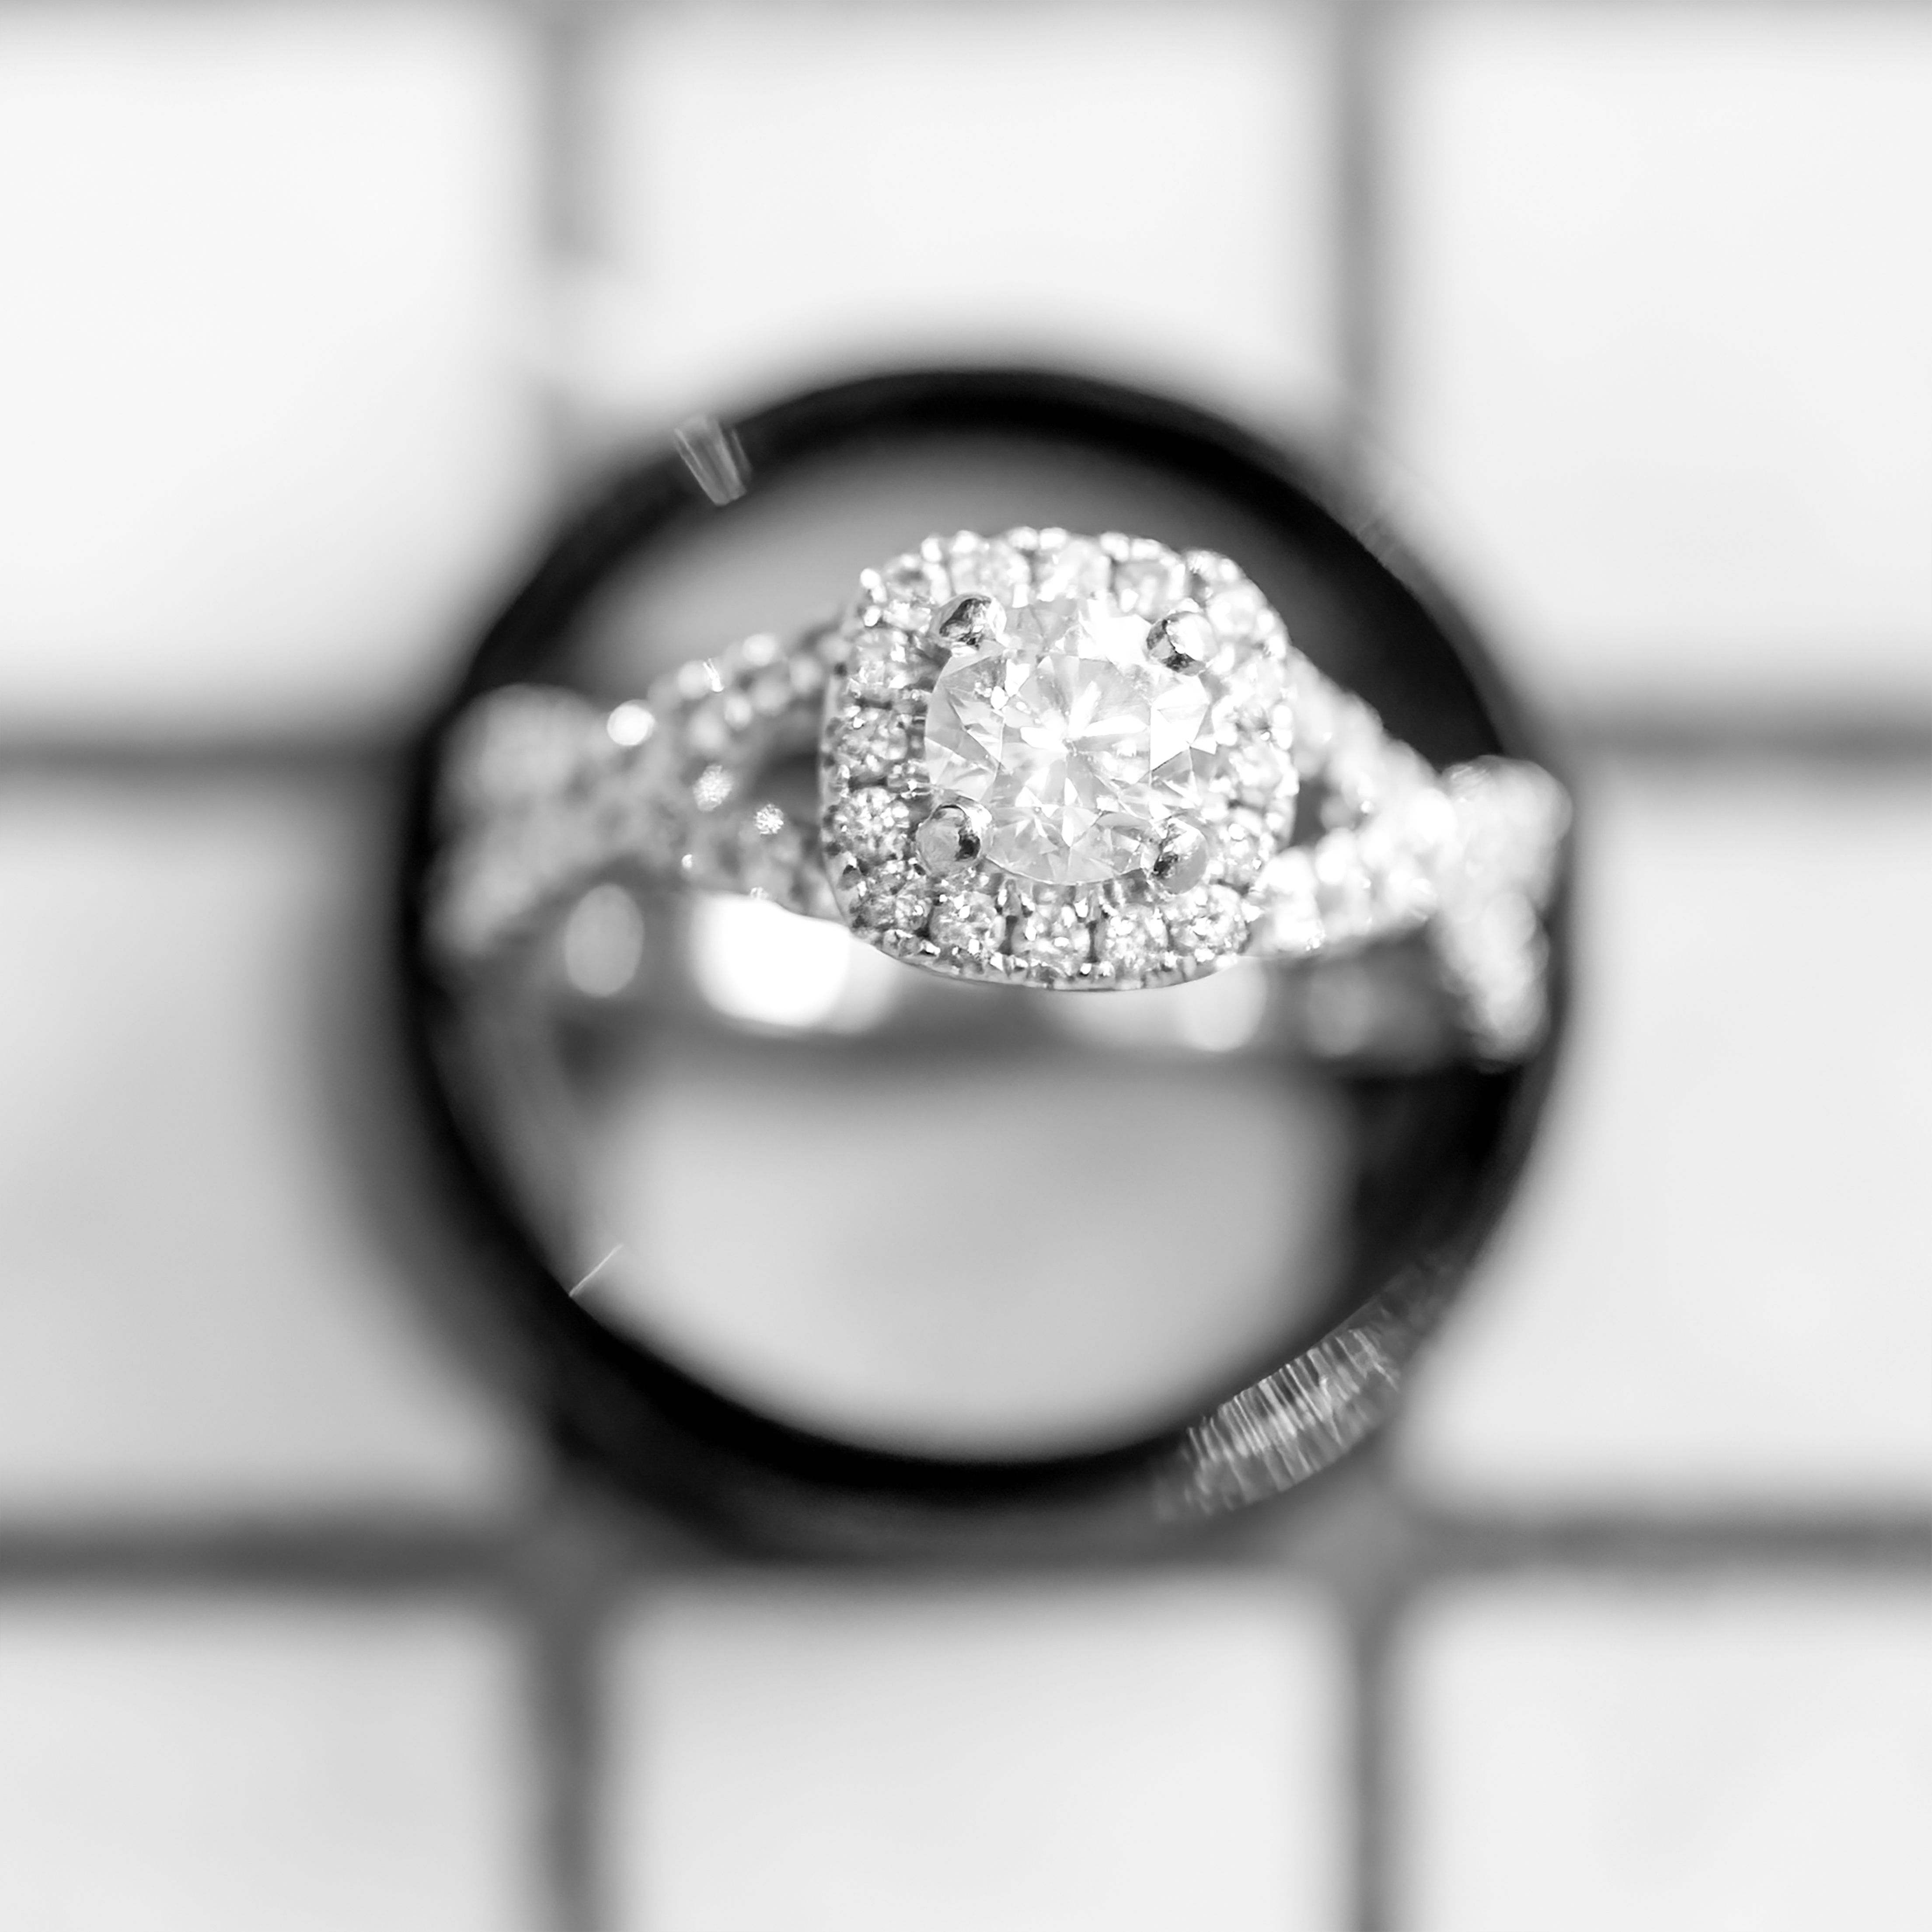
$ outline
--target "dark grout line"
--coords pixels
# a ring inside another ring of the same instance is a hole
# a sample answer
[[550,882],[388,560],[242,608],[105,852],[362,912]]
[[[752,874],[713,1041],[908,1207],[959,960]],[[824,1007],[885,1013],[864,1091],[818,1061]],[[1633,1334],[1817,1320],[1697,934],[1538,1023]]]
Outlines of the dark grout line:
[[[1323,1524],[1291,1537],[1290,1549],[1326,1573],[1341,1612],[1348,1656],[1346,1698],[1348,1760],[1340,1783],[1348,1811],[1337,1854],[1345,1864],[1341,1922],[1358,1932],[1389,1932],[1394,1687],[1388,1657],[1392,1621],[1400,1610],[1390,1565],[1399,1573],[1407,1557],[1402,1539],[1388,1535],[1400,1519],[1385,1478],[1384,1456],[1371,1447],[1359,1477],[1342,1470],[1326,1493],[1340,1536],[1324,1550]],[[1359,487],[1370,478],[1385,392],[1385,272],[1384,10],[1381,0],[1330,0],[1328,14],[1333,120],[1334,322],[1343,406],[1340,452],[1344,470]]]
[[364,781],[392,772],[400,759],[400,735],[377,734],[306,734],[266,730],[250,732],[154,736],[45,733],[31,736],[0,734],[0,786],[11,780],[89,783],[111,788],[184,788],[208,784],[284,785]]
[[588,88],[593,71],[592,37],[602,23],[626,18],[628,6],[609,0],[526,0],[526,9],[536,22],[539,118],[536,145],[541,162],[536,245],[540,254],[539,272],[553,275],[558,268],[580,260],[594,250],[595,128]]
[[650,1565],[627,1541],[623,1528],[590,1500],[560,1489],[542,1526],[522,1551],[517,1589],[524,1642],[526,1692],[536,1747],[535,1828],[550,1932],[600,1932],[613,1922],[606,1888],[607,1860],[602,1833],[608,1738],[602,1714],[607,1706],[608,1640],[616,1610]]
[[1338,1922],[1356,1932],[1389,1932],[1395,1915],[1390,1892],[1392,1854],[1400,1838],[1395,1700],[1400,1688],[1389,1664],[1417,1557],[1412,1516],[1391,1478],[1388,1442],[1376,1440],[1308,1486],[1304,1505],[1290,1496],[1250,1535],[1237,1523],[1226,1553],[1256,1559],[1326,1598],[1345,1648],[1340,1792],[1348,1808],[1336,1850],[1343,1888]]
[[1264,1522],[1183,1558],[1198,1574],[1271,1571],[1331,1589],[1351,1610],[1417,1597],[1443,1582],[1539,1572],[1587,1576],[1749,1574],[1772,1578],[1808,1570],[1848,1576],[1932,1576],[1932,1505],[1896,1508],[1788,1503],[1694,1510],[1575,1508],[1457,1509],[1417,1499],[1374,1479],[1364,1483],[1339,1536],[1305,1533],[1293,1496],[1286,1499],[1278,1527]]
[[1414,1519],[1420,1560],[1408,1583],[1412,1592],[1443,1579],[1504,1576],[1528,1571],[1642,1578],[1742,1574],[1765,1578],[1797,1571],[1932,1579],[1932,1511],[1871,1510],[1772,1508],[1706,1513],[1577,1511],[1541,1514],[1420,1512]]
[[[1443,1510],[1409,1502],[1376,1484],[1374,1497],[1354,1507],[1350,1528],[1334,1538],[1263,1535],[1112,1559],[911,1568],[890,1557],[806,1568],[838,1581],[914,1577],[940,1589],[988,1580],[1148,1576],[1177,1565],[1198,1574],[1268,1572],[1330,1585],[1353,1606],[1418,1594],[1442,1580],[1535,1570],[1630,1575],[1825,1569],[1847,1574],[1932,1575],[1932,1509],[1742,1508],[1708,1511]],[[527,1516],[492,1523],[372,1513],[206,1522],[106,1520],[0,1522],[0,1594],[43,1589],[190,1589],[388,1598],[505,1592],[538,1600],[557,1577],[611,1603],[645,1582],[683,1573],[754,1580],[770,1573],[768,1562],[718,1553],[608,1502],[592,1509],[566,1496]]]
[[1686,708],[1606,710],[1576,715],[1568,723],[1568,735],[1585,752],[1680,767],[1746,762],[1828,768],[1916,769],[1932,766],[1932,713],[1922,706],[1902,706],[1894,710],[1756,712]]
[[1384,397],[1385,144],[1383,139],[1384,0],[1330,0],[1330,80],[1334,118],[1335,200],[1333,235],[1336,330],[1345,410],[1344,446],[1348,464],[1360,477],[1367,473]]
[[601,1834],[604,1739],[601,1721],[604,1624],[586,1604],[551,1592],[524,1625],[526,1694],[534,1736],[536,1856],[549,1932],[602,1932],[612,1918],[604,1896],[605,1859]]
[[[534,279],[553,300],[552,326],[568,326],[562,306],[569,298],[571,278],[599,254],[596,216],[598,118],[594,92],[598,32],[608,22],[623,19],[626,9],[609,0],[542,0],[534,9],[537,28],[535,58],[539,189],[536,223],[531,238]],[[566,494],[584,465],[586,447],[586,424],[560,360],[538,386],[536,400],[543,426],[552,496]]]
[[[604,1837],[606,1737],[603,1721],[608,1634],[618,1598],[640,1565],[638,1550],[626,1547],[621,1525],[584,1488],[571,1482],[567,1464],[560,1467],[550,1508],[519,1566],[526,1690],[536,1748],[532,1785],[537,1857],[546,1932],[602,1932],[614,1922],[604,1886],[610,1862]],[[536,43],[540,205],[532,243],[537,283],[551,299],[553,327],[566,326],[571,278],[597,254],[595,81],[597,31],[617,10],[592,0],[546,0]],[[555,368],[538,394],[554,494],[562,494],[584,458],[584,424],[562,370]]]
[[1390,1932],[1396,1921],[1393,1881],[1396,1848],[1400,1840],[1397,1686],[1391,1660],[1403,1606],[1395,1598],[1379,1597],[1348,1604],[1346,1621],[1350,1698],[1345,1783],[1353,1801],[1346,1844],[1348,1896],[1342,1916],[1355,1932]]
[[0,1595],[45,1591],[232,1592],[379,1600],[483,1594],[502,1588],[512,1577],[523,1534],[516,1527],[349,1514],[305,1520],[297,1508],[277,1520],[205,1522],[73,1521],[0,1524]]

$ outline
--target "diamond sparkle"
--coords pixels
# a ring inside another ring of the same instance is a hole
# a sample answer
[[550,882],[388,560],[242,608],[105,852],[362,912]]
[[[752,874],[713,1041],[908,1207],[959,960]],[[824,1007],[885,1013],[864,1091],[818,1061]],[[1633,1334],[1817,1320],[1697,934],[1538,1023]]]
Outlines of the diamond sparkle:
[[1198,808],[1216,745],[1210,718],[1211,695],[1202,679],[1165,669],[1148,656],[1148,618],[1125,610],[1117,596],[1102,593],[1035,603],[1008,610],[1004,634],[980,650],[959,651],[940,672],[928,711],[926,740],[928,777],[936,796],[982,808],[989,818],[986,854],[995,865],[1020,878],[1055,886],[1102,884],[1143,866],[1170,819]]

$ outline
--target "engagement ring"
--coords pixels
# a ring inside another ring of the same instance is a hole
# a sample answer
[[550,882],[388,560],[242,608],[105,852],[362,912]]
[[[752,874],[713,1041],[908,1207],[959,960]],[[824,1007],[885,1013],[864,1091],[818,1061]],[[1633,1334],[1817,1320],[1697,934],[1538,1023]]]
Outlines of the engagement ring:
[[[1228,557],[1131,536],[1025,529],[934,536],[862,575],[841,620],[790,636],[758,635],[662,676],[640,698],[607,708],[556,688],[515,684],[481,697],[458,726],[444,780],[448,844],[430,916],[434,939],[451,962],[482,960],[609,871],[769,899],[797,914],[832,920],[911,968],[1076,994],[1157,988],[1204,976],[1240,960],[1302,961],[1422,934],[1474,1059],[1508,1064],[1532,1051],[1547,1025],[1546,909],[1570,816],[1566,792],[1536,764],[1490,757],[1437,770],[1304,655],[1259,588]],[[816,747],[816,805],[781,796],[777,775]]]

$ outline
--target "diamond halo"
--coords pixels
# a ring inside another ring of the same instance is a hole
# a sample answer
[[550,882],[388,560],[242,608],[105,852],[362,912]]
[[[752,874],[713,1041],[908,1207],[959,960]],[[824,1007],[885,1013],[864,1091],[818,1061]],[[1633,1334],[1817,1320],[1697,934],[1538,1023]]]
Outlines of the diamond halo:
[[1287,631],[1260,592],[1229,560],[1206,550],[1182,554],[1148,538],[1018,530],[989,538],[969,532],[935,538],[865,576],[842,628],[843,668],[830,680],[821,764],[824,853],[835,897],[852,929],[893,956],[956,975],[1068,988],[1166,985],[1210,972],[1242,952],[1261,905],[1253,884],[1292,838],[1296,794]]

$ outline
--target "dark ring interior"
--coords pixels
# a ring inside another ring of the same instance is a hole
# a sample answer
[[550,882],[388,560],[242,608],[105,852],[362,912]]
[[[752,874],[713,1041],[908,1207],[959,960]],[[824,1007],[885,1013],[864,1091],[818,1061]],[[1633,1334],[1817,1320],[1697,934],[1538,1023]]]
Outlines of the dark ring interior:
[[[432,799],[447,730],[478,694],[506,682],[557,677],[572,632],[614,579],[722,514],[669,448],[618,475],[572,518],[486,633],[453,692],[413,743],[408,764],[395,933],[401,1047],[450,1215],[464,1237],[474,1290],[507,1322],[562,1439],[630,1486],[761,1542],[866,1546],[884,1537],[1104,1523],[1128,1532],[1153,1520],[1156,1470],[1169,1461],[1184,1429],[1098,1454],[1030,1461],[966,1462],[857,1448],[802,1431],[734,1402],[596,1321],[571,1300],[514,1205],[518,1192],[466,1098],[452,998],[423,950],[424,883],[436,853]],[[1188,406],[1118,386],[1053,372],[979,370],[886,374],[796,396],[734,421],[754,494],[808,477],[814,465],[933,442],[1006,435],[1160,472],[1270,535],[1312,575],[1348,640],[1346,665],[1324,662],[1380,710],[1390,729],[1440,764],[1496,752],[1562,768],[1466,623],[1385,532],[1350,514],[1305,462],[1236,425]],[[1551,916],[1552,1028],[1527,1062],[1502,1071],[1462,1067],[1360,1096],[1372,1135],[1378,1118],[1402,1142],[1402,1158],[1372,1171],[1357,1203],[1358,1225],[1388,1234],[1364,1241],[1328,1326],[1401,1277],[1426,1280],[1432,1318],[1464,1274],[1513,1189],[1548,1088],[1568,997],[1567,892],[1560,892]],[[1295,637],[1318,662],[1328,656],[1319,622]],[[1400,1199],[1375,1199],[1376,1174],[1400,1176]],[[1268,573],[1241,556],[1267,590]]]

